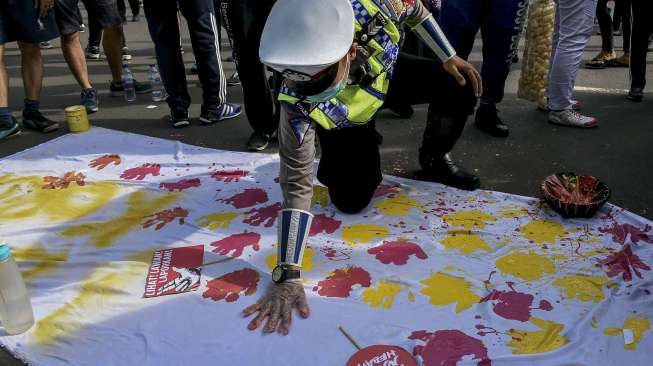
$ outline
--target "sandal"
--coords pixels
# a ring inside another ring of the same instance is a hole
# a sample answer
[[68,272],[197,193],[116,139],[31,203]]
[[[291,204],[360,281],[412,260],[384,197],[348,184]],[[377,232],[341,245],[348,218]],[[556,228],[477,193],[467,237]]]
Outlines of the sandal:
[[616,68],[629,68],[629,60],[630,60],[628,56],[622,56],[618,58],[616,58],[606,62],[605,66],[607,67]]
[[584,67],[590,69],[602,69],[606,67],[606,64],[612,60],[616,59],[616,55],[614,51],[609,52],[605,51],[601,51],[599,54],[590,61],[586,63]]

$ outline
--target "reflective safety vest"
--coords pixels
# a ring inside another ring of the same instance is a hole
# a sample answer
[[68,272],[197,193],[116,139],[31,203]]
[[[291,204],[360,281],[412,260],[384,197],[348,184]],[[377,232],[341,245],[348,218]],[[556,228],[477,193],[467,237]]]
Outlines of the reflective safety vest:
[[[352,71],[350,75],[359,75],[358,79],[348,86],[334,98],[326,102],[314,104],[303,101],[303,97],[294,93],[283,84],[280,91],[279,100],[293,106],[325,129],[330,129],[362,125],[370,121],[382,105],[388,90],[391,77],[399,52],[399,45],[402,35],[399,25],[405,16],[405,10],[402,17],[392,16],[382,10],[377,4],[388,0],[350,0],[355,16],[355,39],[359,46],[356,60],[352,64]],[[401,4],[403,0],[389,0]],[[364,61],[358,63],[359,58]]]

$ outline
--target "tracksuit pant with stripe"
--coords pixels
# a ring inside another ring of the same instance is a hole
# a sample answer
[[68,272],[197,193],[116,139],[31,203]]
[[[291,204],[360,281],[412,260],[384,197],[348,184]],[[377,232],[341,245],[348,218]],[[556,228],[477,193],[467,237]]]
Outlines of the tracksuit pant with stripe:
[[505,83],[515,54],[521,25],[527,10],[528,0],[443,0],[440,12],[439,23],[450,42],[460,57],[467,59],[472,51],[476,35],[480,29],[483,42],[483,62],[481,72],[484,90],[481,100],[482,103],[493,104],[499,103],[503,100]]
[[220,31],[219,18],[216,14],[212,0],[144,0],[144,10],[150,34],[155,46],[155,50],[161,76],[168,95],[168,103],[171,108],[188,108],[192,102],[187,88],[186,73],[179,43],[180,37],[177,16],[178,8],[187,21],[193,50],[197,62],[199,78],[202,85],[204,106],[217,106],[223,104],[226,100],[226,83],[220,58],[220,47],[218,37]]

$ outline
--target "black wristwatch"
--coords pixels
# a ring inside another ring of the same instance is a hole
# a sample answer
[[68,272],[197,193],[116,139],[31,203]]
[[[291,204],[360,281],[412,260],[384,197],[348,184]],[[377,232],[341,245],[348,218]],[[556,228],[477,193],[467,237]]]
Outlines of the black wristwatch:
[[278,283],[282,283],[288,280],[300,278],[301,274],[300,270],[290,269],[283,266],[277,265],[272,272],[272,278],[273,282]]

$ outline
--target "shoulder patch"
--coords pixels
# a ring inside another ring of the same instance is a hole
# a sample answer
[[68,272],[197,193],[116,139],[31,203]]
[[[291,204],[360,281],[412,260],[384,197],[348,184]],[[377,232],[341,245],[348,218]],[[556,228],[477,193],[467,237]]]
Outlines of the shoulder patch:
[[381,7],[392,20],[397,21],[403,18],[408,10],[404,0],[381,0]]

